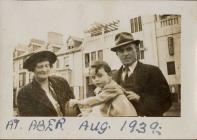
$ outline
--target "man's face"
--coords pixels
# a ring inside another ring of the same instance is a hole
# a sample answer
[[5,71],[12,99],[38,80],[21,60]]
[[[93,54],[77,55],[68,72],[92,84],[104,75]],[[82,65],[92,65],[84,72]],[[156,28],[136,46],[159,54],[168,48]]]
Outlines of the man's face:
[[90,70],[90,74],[93,84],[98,87],[102,88],[107,84],[108,84],[111,78],[105,71],[104,68],[100,68],[96,74],[96,69],[95,68],[91,68]]
[[50,69],[50,65],[49,61],[44,61],[37,63],[37,64],[34,71],[35,76],[39,81],[43,81],[47,79],[49,77],[50,71],[51,67]]
[[119,48],[116,52],[122,63],[124,65],[128,66],[133,64],[137,59],[137,55],[136,44],[126,44],[126,46]]

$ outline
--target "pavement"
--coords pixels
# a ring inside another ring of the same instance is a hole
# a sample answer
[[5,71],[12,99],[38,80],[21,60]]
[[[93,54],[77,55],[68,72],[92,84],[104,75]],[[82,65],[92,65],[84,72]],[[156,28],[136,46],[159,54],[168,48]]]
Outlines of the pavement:
[[172,117],[180,117],[181,115],[181,107],[180,102],[176,102],[172,103],[172,105],[170,109],[166,112],[165,111],[164,116],[169,117],[167,116]]

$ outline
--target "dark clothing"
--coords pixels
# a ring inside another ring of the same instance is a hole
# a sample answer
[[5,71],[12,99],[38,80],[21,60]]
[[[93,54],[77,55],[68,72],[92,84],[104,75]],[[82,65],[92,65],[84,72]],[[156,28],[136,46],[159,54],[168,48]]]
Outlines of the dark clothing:
[[171,104],[171,95],[169,87],[167,81],[158,67],[138,62],[136,67],[133,73],[129,78],[125,84],[121,79],[123,68],[122,66],[113,76],[113,79],[124,88],[129,91],[132,91],[139,95],[140,97],[139,101],[136,102],[132,101],[132,103],[136,109],[137,112],[139,116],[162,116],[164,112],[165,112],[170,108]]
[[[25,86],[19,91],[17,99],[18,105],[19,115],[22,116],[57,116],[57,113],[54,107],[48,98],[45,92],[37,82],[36,82],[34,78],[33,81]],[[65,107],[69,100],[74,98],[74,96],[72,92],[70,87],[65,79],[61,78],[62,77],[51,76],[50,78],[49,76],[49,81],[52,85],[57,97],[57,102],[59,103],[61,111],[65,117],[71,115],[66,113],[70,112],[66,110]],[[78,108],[74,108],[75,111],[73,115],[75,115],[79,114],[79,110]]]

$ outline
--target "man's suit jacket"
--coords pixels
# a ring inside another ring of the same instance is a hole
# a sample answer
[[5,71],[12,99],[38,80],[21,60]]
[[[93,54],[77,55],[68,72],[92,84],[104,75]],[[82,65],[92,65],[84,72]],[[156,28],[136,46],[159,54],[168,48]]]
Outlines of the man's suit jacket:
[[[132,101],[133,105],[134,105],[139,116],[162,116],[164,112],[165,112],[170,108],[171,104],[171,95],[169,87],[167,81],[158,67],[138,62],[136,67],[133,73],[132,84],[129,88],[127,87],[122,87],[128,90],[133,91],[140,96],[140,98],[138,102]],[[121,67],[118,71],[114,73],[113,78],[117,83],[121,85],[121,77],[123,69],[123,67]]]
[[[57,113],[51,102],[49,100],[45,92],[35,80],[34,78],[33,81],[19,90],[19,92],[17,98],[19,114],[21,116],[57,116]],[[60,105],[61,110],[64,116],[66,116],[70,115],[66,109],[65,110],[65,106],[68,102],[70,98],[71,99],[75,97],[74,96],[69,85],[68,84],[66,80],[60,77],[52,76],[54,77],[49,77],[49,81],[50,81],[54,90],[57,95],[57,99]],[[73,108],[74,113],[76,116],[79,112],[79,109]]]

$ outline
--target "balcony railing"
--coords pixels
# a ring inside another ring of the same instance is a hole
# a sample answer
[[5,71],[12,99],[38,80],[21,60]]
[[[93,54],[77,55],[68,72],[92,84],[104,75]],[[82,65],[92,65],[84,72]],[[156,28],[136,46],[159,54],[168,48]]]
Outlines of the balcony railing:
[[176,17],[172,18],[163,20],[160,21],[161,27],[171,26],[172,25],[179,24],[179,22],[180,22],[178,17]]

